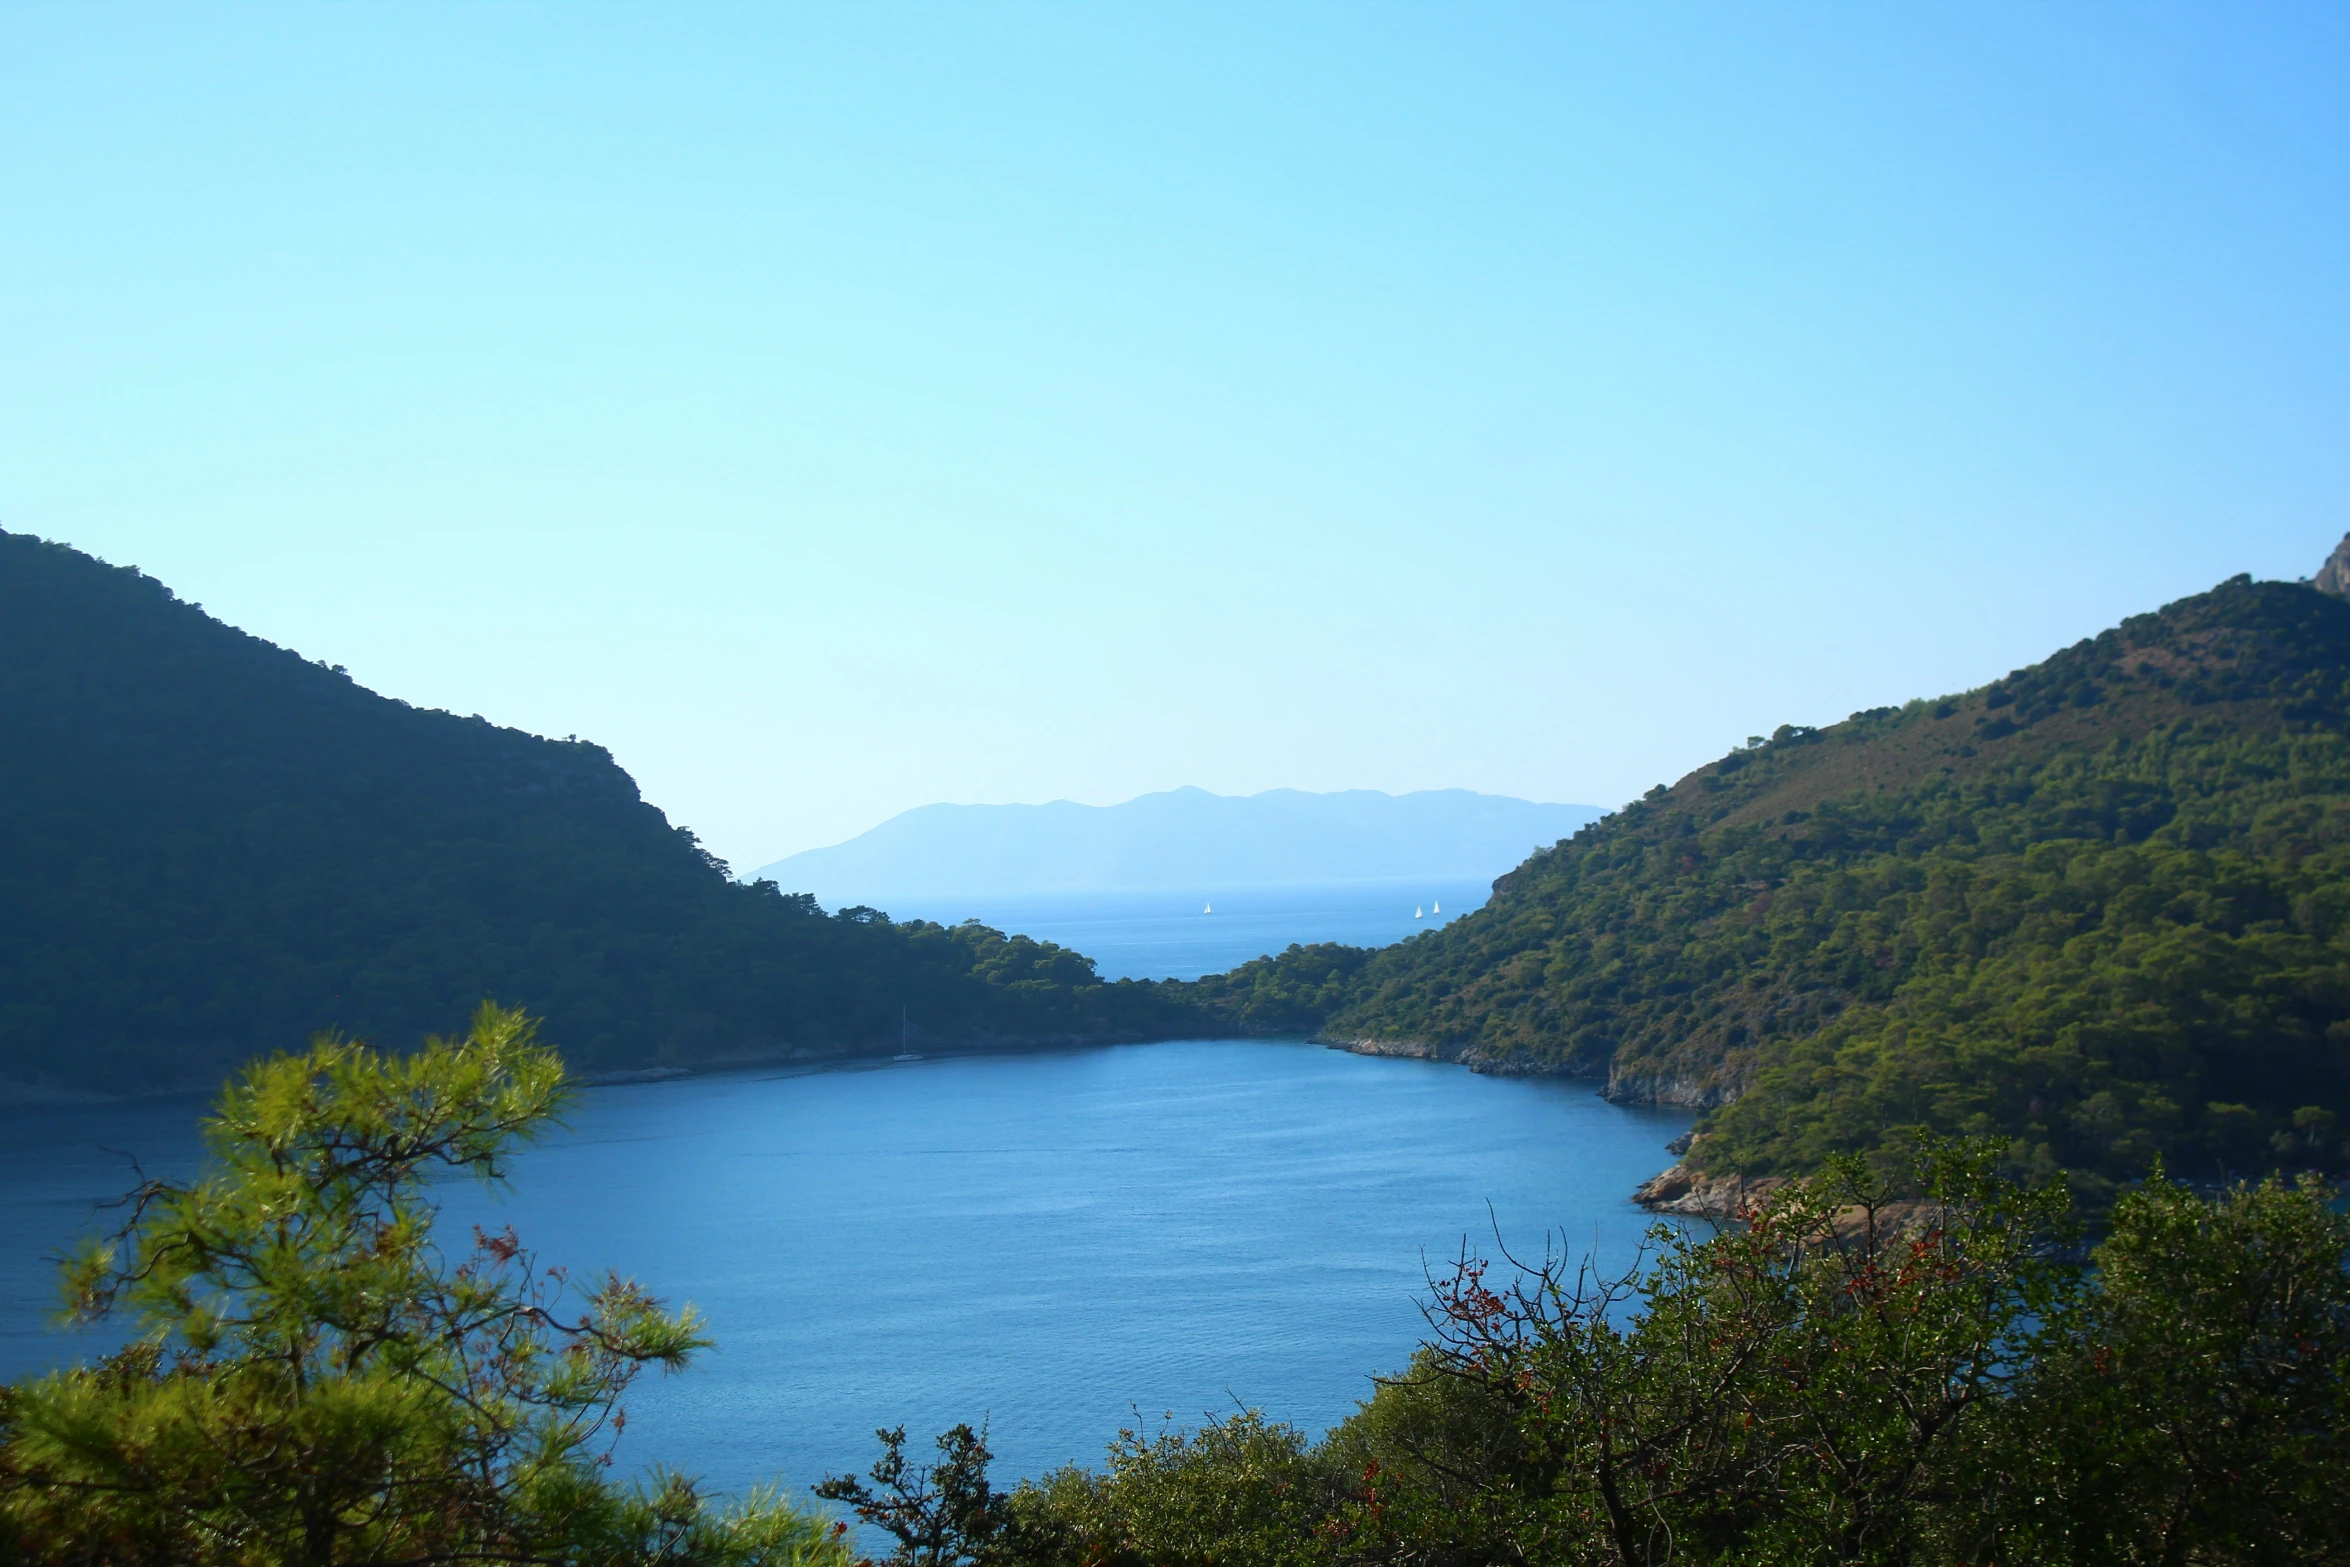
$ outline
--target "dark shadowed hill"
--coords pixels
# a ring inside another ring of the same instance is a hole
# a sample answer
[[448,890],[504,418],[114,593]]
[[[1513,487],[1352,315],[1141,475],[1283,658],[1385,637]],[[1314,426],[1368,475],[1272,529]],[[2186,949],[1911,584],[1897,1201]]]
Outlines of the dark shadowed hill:
[[1379,952],[1301,948],[1202,985],[1235,1023],[1320,1029],[1368,1048],[1435,1054],[1493,1070],[1605,1075],[1612,1097],[1712,1107],[1691,1158],[1702,1167],[1763,1172],[1805,1167],[1833,1148],[1874,1147],[1909,1126],[2007,1136],[2028,1165],[2070,1168],[2092,1187],[2142,1170],[2157,1153],[2190,1175],[2340,1159],[2350,1069],[2350,604],[2308,586],[2237,579],[2111,630],[1967,695],[1864,713],[1821,731],[1787,726],[1533,857],[1501,881],[1488,907],[1443,929]]
[[0,533],[0,1077],[13,1083],[124,1091],[212,1083],[232,1061],[335,1027],[393,1045],[457,1025],[488,996],[544,1015],[550,1038],[592,1069],[895,1047],[902,1018],[921,1040],[1145,1035],[1169,1030],[1172,1003],[1146,986],[1102,986],[1079,955],[979,928],[892,923],[865,909],[826,916],[811,898],[737,884],[685,829],[672,827],[601,747],[546,739],[377,696],[333,670],[219,623],[148,577],[27,536]]

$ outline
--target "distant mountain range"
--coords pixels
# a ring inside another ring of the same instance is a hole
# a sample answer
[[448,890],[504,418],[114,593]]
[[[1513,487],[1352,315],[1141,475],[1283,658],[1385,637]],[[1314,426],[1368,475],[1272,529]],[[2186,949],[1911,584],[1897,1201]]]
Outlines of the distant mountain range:
[[1540,803],[1455,789],[1392,795],[1367,789],[1322,794],[1280,789],[1237,798],[1186,786],[1103,807],[1060,801],[1039,805],[932,805],[908,811],[845,843],[792,855],[754,873],[790,892],[810,892],[826,903],[880,903],[906,896],[1174,889],[1194,890],[1394,880],[1486,880],[1504,873],[1535,850],[1570,836],[1603,813],[1592,806]]

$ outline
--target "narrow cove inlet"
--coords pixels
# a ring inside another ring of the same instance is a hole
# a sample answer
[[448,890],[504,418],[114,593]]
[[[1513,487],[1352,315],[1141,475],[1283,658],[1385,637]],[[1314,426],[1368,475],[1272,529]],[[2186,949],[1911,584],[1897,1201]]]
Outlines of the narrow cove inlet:
[[[1352,1055],[1301,1043],[1206,1040],[1037,1054],[947,1058],[788,1074],[749,1072],[587,1090],[560,1133],[521,1158],[506,1192],[451,1185],[440,1235],[453,1252],[477,1225],[514,1228],[525,1244],[583,1277],[609,1267],[702,1310],[718,1346],[683,1374],[641,1382],[615,1460],[625,1469],[659,1460],[735,1490],[774,1476],[796,1489],[871,1461],[874,1428],[904,1423],[919,1441],[957,1420],[987,1421],[1004,1478],[1100,1458],[1104,1442],[1133,1421],[1190,1423],[1247,1404],[1316,1433],[1343,1417],[1418,1341],[1424,1274],[1469,1246],[1596,1251],[1608,1266],[1630,1264],[1649,1221],[1628,1199],[1690,1116],[1606,1104],[1587,1083],[1477,1076],[1455,1066]],[[192,1170],[198,1102],[182,1101],[0,1111],[0,1378],[86,1356],[104,1345],[49,1329],[55,1252],[108,1220],[94,1205],[132,1184],[131,1156],[158,1175]]]

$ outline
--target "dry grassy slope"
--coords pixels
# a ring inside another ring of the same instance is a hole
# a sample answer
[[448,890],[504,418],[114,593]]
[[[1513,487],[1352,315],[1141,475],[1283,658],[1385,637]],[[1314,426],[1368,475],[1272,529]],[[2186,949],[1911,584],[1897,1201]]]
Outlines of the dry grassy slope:
[[[1980,726],[1999,712],[1988,704],[1997,684],[1935,702],[1915,702],[1885,720],[1847,720],[1819,731],[1819,743],[1790,756],[1764,789],[1741,795],[1732,809],[1710,813],[1718,800],[1708,781],[1725,777],[1721,761],[1693,771],[1669,789],[1667,799],[1700,815],[1709,829],[1755,826],[1778,836],[1790,831],[1786,812],[1814,813],[1827,802],[1864,794],[1904,792],[1937,777],[1988,771],[2069,751],[2101,748],[2116,737],[2141,735],[2188,717],[2215,719],[2248,730],[2273,728],[2282,703],[2272,698],[2196,703],[2182,698],[2177,681],[2234,670],[2257,652],[2233,638],[2202,635],[2186,648],[2131,646],[2108,651],[2081,645],[2085,670],[2104,687],[2105,700],[2095,707],[2065,709],[1997,738],[1983,738]],[[2141,662],[2160,670],[2175,682],[2165,686],[2137,673]]]
[[[1903,800],[1937,783],[2012,776],[2068,752],[2094,752],[2190,718],[2239,734],[2276,730],[2293,702],[2282,690],[2304,676],[2338,684],[2350,656],[2350,607],[2301,585],[2236,580],[2080,643],[1972,693],[1863,714],[1817,732],[1783,728],[1769,745],[1712,763],[1501,877],[1485,910],[1377,956],[1325,1034],[1370,1048],[1449,1056],[1490,1070],[1609,1074],[1613,1095],[1707,1105],[1736,1096],[1768,1041],[1819,1026],[1846,998],[1814,977],[1757,971],[1687,984],[1687,996],[1639,992],[1640,974],[1656,972],[1658,951],[1768,910],[1774,880],[1704,884],[1723,845],[1756,832],[1802,862],[1836,861],[1845,854],[1822,838],[1821,813],[1845,806],[1875,818],[1899,817]],[[1625,982],[1611,994],[1607,975],[1620,969]],[[1609,930],[1593,924],[1602,902]]]

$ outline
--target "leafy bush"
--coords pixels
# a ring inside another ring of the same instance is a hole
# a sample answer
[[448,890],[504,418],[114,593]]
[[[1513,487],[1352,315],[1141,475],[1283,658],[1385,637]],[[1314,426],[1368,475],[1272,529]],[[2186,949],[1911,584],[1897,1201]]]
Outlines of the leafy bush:
[[99,1364],[22,1382],[0,1397],[0,1561],[328,1567],[367,1562],[847,1564],[834,1529],[769,1492],[722,1511],[676,1474],[627,1490],[605,1478],[603,1448],[625,1420],[618,1400],[642,1368],[678,1369],[708,1343],[691,1308],[670,1312],[635,1282],[609,1277],[581,1287],[504,1234],[476,1233],[471,1253],[452,1268],[434,1242],[431,1182],[439,1171],[497,1180],[514,1148],[543,1129],[566,1101],[561,1065],[520,1014],[484,1006],[467,1037],[397,1060],[337,1039],[256,1065],[225,1093],[206,1130],[211,1160],[195,1182],[142,1185],[120,1236],[88,1245],[65,1269],[70,1313],[81,1322],[127,1313],[140,1337]]
[[2208,1567],[2350,1560],[2350,1420],[2350,1225],[2315,1179],[2200,1194],[2159,1177],[2121,1197],[2101,1245],[2083,1255],[2061,1183],[2028,1186],[2001,1176],[1998,1144],[1923,1144],[1898,1182],[1849,1155],[1745,1208],[1741,1222],[1707,1237],[1659,1227],[1652,1260],[1626,1277],[1603,1277],[1553,1256],[1501,1276],[1470,1255],[1433,1288],[1430,1341],[1410,1365],[1319,1443],[1248,1413],[1147,1441],[1129,1432],[1100,1471],[1070,1469],[1017,1488],[954,1558],[988,1567],[1083,1567],[1096,1563],[1256,1564],[1739,1564],[2198,1563]]

